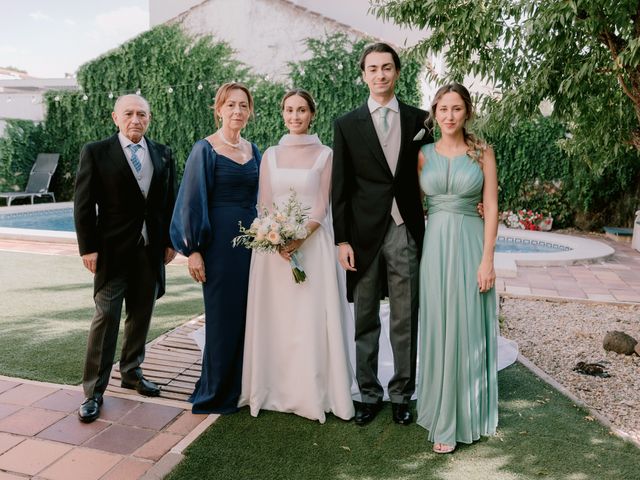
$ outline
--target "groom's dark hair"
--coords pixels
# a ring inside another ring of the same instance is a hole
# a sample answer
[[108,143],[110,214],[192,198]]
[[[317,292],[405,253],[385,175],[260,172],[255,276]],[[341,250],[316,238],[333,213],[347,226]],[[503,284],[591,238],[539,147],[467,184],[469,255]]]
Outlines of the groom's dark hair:
[[388,53],[392,56],[396,70],[400,71],[401,67],[401,64],[399,56],[395,50],[389,45],[385,43],[381,42],[377,42],[366,46],[360,58],[360,67],[363,72],[365,69],[365,60],[368,55],[375,52],[380,53]]

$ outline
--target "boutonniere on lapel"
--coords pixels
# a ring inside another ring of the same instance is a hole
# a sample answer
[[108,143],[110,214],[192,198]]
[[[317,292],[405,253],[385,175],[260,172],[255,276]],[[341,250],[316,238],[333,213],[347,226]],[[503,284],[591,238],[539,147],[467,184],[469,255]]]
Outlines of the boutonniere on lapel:
[[427,129],[423,128],[413,137],[413,141],[421,141],[424,136],[426,132],[426,130]]

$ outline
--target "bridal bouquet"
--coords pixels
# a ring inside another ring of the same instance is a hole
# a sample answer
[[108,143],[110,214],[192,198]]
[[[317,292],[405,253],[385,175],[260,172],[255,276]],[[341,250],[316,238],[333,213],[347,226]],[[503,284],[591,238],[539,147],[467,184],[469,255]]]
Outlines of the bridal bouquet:
[[[303,207],[297,199],[296,193],[293,189],[288,199],[281,207],[274,205],[270,212],[266,207],[261,207],[258,217],[254,219],[249,227],[245,227],[239,222],[240,235],[231,240],[234,247],[241,245],[256,251],[272,253],[276,252],[290,241],[307,238],[308,232],[305,226],[308,216],[306,212],[307,208]],[[301,254],[297,251],[291,254],[290,263],[295,283],[305,282],[306,274],[301,264]]]

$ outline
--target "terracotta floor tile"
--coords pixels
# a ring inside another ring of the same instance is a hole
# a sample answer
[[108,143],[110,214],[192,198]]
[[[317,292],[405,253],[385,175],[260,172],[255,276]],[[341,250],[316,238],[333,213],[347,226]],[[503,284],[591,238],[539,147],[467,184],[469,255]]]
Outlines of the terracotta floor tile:
[[4,380],[0,380],[0,393],[2,393],[6,391],[19,385],[19,383],[17,382],[8,381]]
[[25,439],[24,437],[12,435],[5,433],[0,432],[0,454],[1,454],[12,448],[21,442]]
[[507,293],[519,295],[517,294],[531,294],[531,289],[528,287],[518,286],[514,286],[507,283],[505,289]]
[[156,432],[149,430],[126,426],[113,424],[83,445],[85,447],[126,455],[131,454],[152,438]]
[[132,459],[133,458],[126,458],[117,465],[117,466],[110,471],[100,480],[137,480],[144,475],[144,473],[152,467],[153,463],[145,461]]
[[38,434],[37,437],[49,440],[57,441],[74,445],[80,445],[88,440],[109,426],[111,423],[99,420],[87,424],[79,421],[77,415],[68,415]]
[[130,412],[118,422],[124,425],[128,425],[157,430],[160,430],[185,410],[179,408],[160,405],[150,403],[146,403],[140,405]]
[[1,394],[0,395],[0,403],[6,403],[27,406],[53,393],[58,389],[55,388],[29,384],[21,384]]
[[530,292],[534,295],[541,296],[552,296],[550,297],[558,296],[558,292],[556,290],[540,288],[532,288]]
[[588,293],[587,294],[587,298],[591,300],[602,301],[616,301],[616,298],[612,295],[608,294]]
[[175,445],[183,438],[183,436],[169,433],[159,433],[135,452],[134,456],[156,461],[157,461]]
[[98,480],[122,460],[122,456],[89,449],[76,448],[51,465],[39,474],[39,476],[48,480]]
[[640,296],[637,292],[626,290],[619,290],[611,289],[610,292],[618,301],[635,302],[640,302]]
[[101,408],[100,417],[102,420],[113,421],[117,422],[131,410],[140,404],[140,402],[128,399],[124,399],[118,397],[104,396],[104,402]]
[[26,407],[13,414],[0,420],[0,431],[28,436],[33,436],[53,424],[65,416],[64,413],[30,407]]
[[69,413],[77,410],[84,399],[84,395],[82,392],[70,390],[59,390],[44,398],[33,403],[31,406]]
[[536,280],[530,282],[529,286],[532,290],[537,289],[549,289],[550,286],[554,286],[552,281],[542,281]]
[[35,475],[54,462],[68,452],[72,447],[58,443],[31,439],[27,439],[7,452],[0,456],[0,469],[8,471],[30,475]]
[[609,289],[604,286],[600,285],[601,286],[580,286],[580,289],[584,291],[585,293],[590,294],[609,294]]
[[186,411],[181,415],[170,425],[165,429],[166,432],[178,434],[182,435],[186,435],[192,431],[198,425],[207,418],[208,415],[204,414],[194,414],[189,411]]
[[25,476],[10,474],[11,473],[0,472],[0,480],[25,480]]
[[571,298],[587,298],[587,296],[585,292],[581,290],[574,290],[564,289],[558,288],[558,294],[560,297]]
[[16,405],[4,404],[0,403],[0,420],[10,415],[11,415],[22,408],[21,406]]

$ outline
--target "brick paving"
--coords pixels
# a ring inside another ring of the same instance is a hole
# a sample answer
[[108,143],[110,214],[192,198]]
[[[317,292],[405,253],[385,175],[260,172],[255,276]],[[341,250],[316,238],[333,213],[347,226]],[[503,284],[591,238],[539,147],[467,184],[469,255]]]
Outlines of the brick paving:
[[0,397],[0,479],[34,478],[52,480],[73,479],[118,480],[143,478],[152,467],[210,416],[191,414],[186,403],[162,399],[149,399],[130,393],[125,397],[107,393],[100,418],[91,424],[81,423],[77,417],[77,409],[83,397],[79,387],[55,385],[4,377],[0,377],[0,388],[4,390]]

